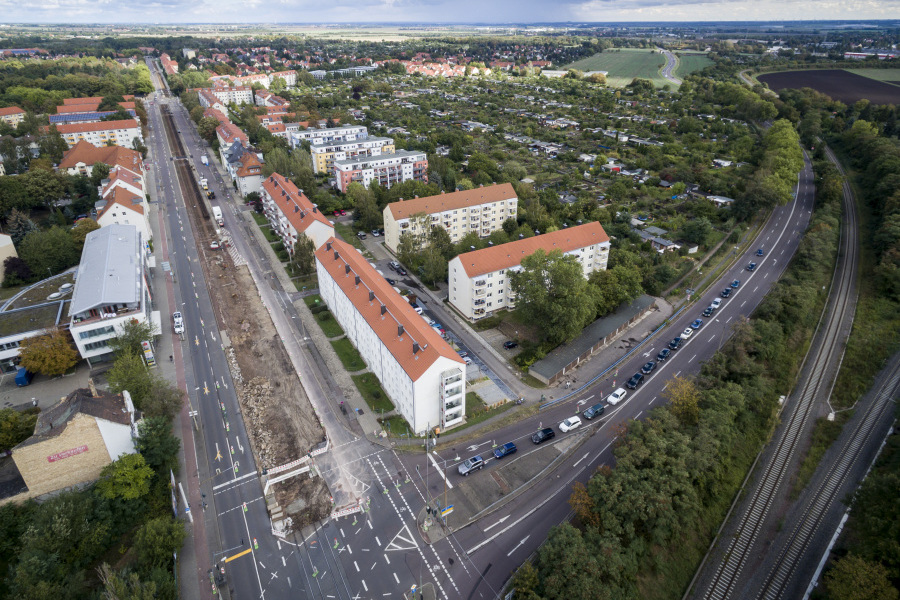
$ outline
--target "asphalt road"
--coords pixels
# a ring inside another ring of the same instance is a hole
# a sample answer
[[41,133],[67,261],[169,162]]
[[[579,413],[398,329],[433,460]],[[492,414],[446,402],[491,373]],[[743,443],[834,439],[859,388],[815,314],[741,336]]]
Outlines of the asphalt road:
[[674,70],[676,66],[677,60],[673,53],[667,50],[659,48],[659,51],[664,54],[667,60],[661,71],[662,76],[666,79],[677,85],[681,85],[682,80],[674,76]]

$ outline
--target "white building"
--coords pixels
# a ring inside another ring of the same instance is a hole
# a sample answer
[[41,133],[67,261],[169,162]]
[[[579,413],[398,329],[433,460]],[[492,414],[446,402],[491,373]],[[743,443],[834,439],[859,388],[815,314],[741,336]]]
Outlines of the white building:
[[290,144],[292,148],[299,146],[304,140],[313,145],[337,142],[344,142],[353,141],[366,138],[368,134],[366,126],[357,125],[328,128],[312,128],[301,131],[293,132],[290,139]]
[[[517,215],[517,196],[511,183],[490,186],[391,203],[386,206],[384,212],[385,245],[396,254],[401,235],[407,232],[422,239],[434,225],[445,229],[454,243],[472,231],[482,238],[501,228],[504,221]],[[427,215],[427,223],[424,230],[414,216]]]
[[140,127],[135,119],[121,120],[86,123],[72,123],[55,125],[57,129],[70,148],[76,145],[79,141],[83,140],[97,147],[102,147],[111,144],[133,149],[133,141],[136,137],[142,145],[143,141]]
[[332,173],[335,161],[353,159],[359,157],[377,156],[383,154],[395,152],[394,140],[390,138],[373,136],[347,142],[337,142],[312,145],[310,153],[314,171],[319,174],[328,174]]
[[424,152],[402,150],[392,153],[366,157],[359,156],[355,158],[334,162],[335,187],[345,193],[350,183],[357,182],[367,188],[374,182],[378,182],[381,187],[388,188],[395,184],[411,180],[428,182],[428,165],[427,156]]
[[233,103],[237,105],[248,104],[253,104],[253,92],[251,88],[247,86],[228,87],[224,86],[212,87],[198,90],[198,98],[201,105],[205,108],[213,107],[218,108],[217,104],[226,105]]
[[388,396],[416,434],[422,434],[429,428],[438,427],[442,430],[462,423],[465,415],[465,363],[432,327],[428,325],[355,248],[333,237],[315,253],[320,294],[373,374],[377,377]]
[[113,189],[96,204],[97,212],[96,221],[101,228],[113,225],[130,225],[136,228],[142,240],[150,240],[152,236],[149,221],[149,214],[143,196],[139,196],[122,187]]
[[508,273],[521,270],[521,261],[541,248],[547,253],[557,250],[574,257],[581,263],[585,278],[594,271],[607,269],[610,245],[609,238],[598,221],[462,254],[451,260],[448,266],[449,302],[464,316],[473,321],[490,315],[493,311],[515,307],[515,295],[512,291]]
[[288,253],[292,253],[299,235],[304,235],[312,239],[317,249],[334,235],[334,228],[330,221],[318,209],[296,186],[293,182],[274,172],[262,182],[261,196],[264,212],[272,226],[274,232],[280,236]]
[[160,312],[151,310],[151,293],[148,269],[152,264],[138,230],[133,225],[113,224],[90,233],[86,238],[77,272],[73,296],[69,308],[71,334],[82,357],[90,363],[111,359],[109,340],[117,336],[126,322],[134,320],[152,324],[158,332],[161,326]]

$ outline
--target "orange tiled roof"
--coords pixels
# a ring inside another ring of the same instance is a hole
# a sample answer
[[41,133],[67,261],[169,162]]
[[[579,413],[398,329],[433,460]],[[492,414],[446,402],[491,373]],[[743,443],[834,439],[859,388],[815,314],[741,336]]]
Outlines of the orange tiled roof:
[[130,129],[139,127],[135,119],[128,119],[126,120],[121,120],[87,123],[56,124],[56,127],[60,134],[89,132],[92,131],[99,131],[125,129]]
[[13,107],[0,108],[0,116],[5,116],[17,114],[25,114],[26,111],[18,107],[12,106]]
[[297,232],[302,234],[315,220],[329,227],[334,228],[330,222],[296,186],[293,182],[277,173],[273,174],[263,180],[262,186]]
[[107,203],[98,214],[98,219],[101,217],[115,205],[117,204],[134,211],[140,214],[144,214],[144,210],[141,197],[136,195],[125,188],[119,187],[115,187],[106,198]]
[[[413,381],[418,380],[437,359],[442,356],[464,365],[463,361],[432,327],[428,325],[353,246],[333,237],[316,251],[317,259],[375,332],[383,344]],[[418,351],[414,351],[414,343],[418,345]],[[359,277],[358,285],[355,277]]]
[[245,152],[240,159],[241,166],[238,168],[236,173],[237,177],[244,177],[258,175],[262,176],[262,164],[254,153],[250,152]]
[[414,214],[421,213],[431,214],[450,210],[479,205],[484,203],[517,198],[515,191],[510,183],[501,184],[448,193],[391,203],[387,207],[391,212],[395,220],[407,218]]
[[579,248],[600,243],[609,242],[609,238],[599,221],[562,229],[557,231],[461,254],[458,257],[464,270],[470,278],[519,265],[523,259],[539,249],[545,250],[548,254],[554,250],[560,250],[564,253]]
[[79,140],[72,148],[66,151],[58,167],[60,169],[74,168],[80,163],[91,166],[99,161],[112,167],[118,165],[140,174],[142,159],[140,152],[120,146],[113,146],[97,147],[84,140]]

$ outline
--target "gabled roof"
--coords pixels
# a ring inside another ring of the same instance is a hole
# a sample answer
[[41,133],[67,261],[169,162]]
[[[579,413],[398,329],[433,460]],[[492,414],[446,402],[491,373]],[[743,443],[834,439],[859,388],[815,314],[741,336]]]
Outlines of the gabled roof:
[[25,110],[15,106],[10,107],[0,108],[0,116],[7,116],[17,114],[25,114]]
[[580,248],[596,244],[609,242],[609,238],[599,221],[562,229],[557,231],[461,254],[457,257],[469,278],[517,266],[528,256],[541,249],[548,253],[554,250],[560,250],[564,253]]
[[54,406],[41,412],[38,416],[33,435],[15,448],[26,447],[50,439],[63,433],[68,422],[78,414],[84,414],[107,421],[128,426],[132,423],[128,404],[125,400],[123,394],[119,394],[98,390],[96,398],[90,389],[83,388],[75,390]]
[[98,307],[117,304],[139,303],[141,299],[142,277],[142,265],[140,261],[140,235],[133,225],[113,224],[90,233],[86,237],[80,263],[78,267],[72,301],[69,307],[69,315],[73,316]]
[[298,233],[304,232],[313,222],[317,221],[333,229],[333,225],[318,209],[296,186],[293,182],[277,173],[273,174],[263,180],[262,187]]
[[218,136],[228,144],[229,144],[236,140],[240,140],[245,145],[249,143],[247,135],[237,126],[229,122],[219,126],[216,130]]
[[423,213],[430,214],[504,200],[517,199],[515,191],[510,182],[491,186],[475,188],[471,190],[460,191],[391,203],[386,206],[395,220],[405,219],[414,214]]
[[120,146],[111,146],[97,147],[84,140],[79,140],[72,148],[65,152],[58,168],[63,169],[73,168],[80,164],[91,166],[99,161],[112,167],[120,166],[135,172],[141,172],[142,158],[140,152]]
[[99,220],[105,214],[116,204],[128,209],[132,210],[140,214],[144,214],[143,199],[139,196],[128,190],[122,187],[118,186],[110,191],[104,198],[106,203],[98,213],[97,219]]
[[353,246],[333,237],[316,251],[317,260],[335,281],[338,286],[376,333],[383,344],[413,381],[418,380],[438,358],[444,357],[464,367],[464,362],[440,336],[437,332],[418,315],[406,300],[402,298]]
[[75,133],[80,133],[94,131],[101,131],[125,129],[134,129],[138,127],[137,121],[131,118],[126,120],[120,120],[86,123],[56,124],[57,129],[60,134]]
[[249,152],[244,152],[239,159],[241,164],[236,173],[236,177],[258,176],[262,176],[262,164],[256,154]]

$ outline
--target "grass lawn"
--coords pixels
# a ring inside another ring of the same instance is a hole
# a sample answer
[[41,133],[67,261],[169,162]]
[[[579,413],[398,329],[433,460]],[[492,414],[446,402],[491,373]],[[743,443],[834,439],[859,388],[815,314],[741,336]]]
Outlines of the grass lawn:
[[476,392],[470,392],[472,391],[466,393],[465,402],[465,411],[467,415],[477,410],[483,409],[487,406]]
[[258,213],[254,211],[251,211],[251,214],[256,223],[261,227],[269,225],[268,221],[264,214]]
[[371,373],[365,373],[360,375],[352,376],[353,381],[360,393],[366,401],[370,409],[374,413],[382,411],[389,411],[395,408],[381,387],[376,377]]
[[411,430],[407,421],[401,415],[394,415],[383,419],[379,419],[379,421],[391,437],[407,437],[420,438],[423,436],[416,436]]
[[874,69],[860,68],[858,69],[843,69],[849,72],[875,80],[894,83],[900,81],[900,68],[888,69]]
[[315,315],[316,320],[325,335],[330,338],[338,337],[344,334],[343,330],[337,322],[331,312],[327,311],[323,311]]
[[488,419],[505,412],[515,406],[514,402],[507,402],[499,405],[493,408],[486,408],[483,402],[474,394],[483,409],[475,409],[474,413],[470,413],[470,406],[469,393],[467,393],[466,402],[466,422],[462,425],[455,427],[449,431],[454,433],[482,422]]
[[656,51],[648,49],[638,49],[624,48],[622,49],[611,49],[587,58],[575,62],[563,67],[563,70],[572,68],[584,71],[592,71],[599,70],[608,72],[607,83],[610,87],[623,87],[630,83],[635,78],[643,78],[651,80],[658,88],[670,83],[660,75],[660,68],[666,64],[665,56]]
[[303,291],[309,289],[313,289],[318,287],[318,282],[316,276],[311,275],[309,276],[304,276],[292,278],[292,280],[298,292],[299,291]]
[[351,227],[343,223],[336,222],[334,226],[336,234],[340,236],[346,242],[361,250],[365,250],[361,241]]
[[358,352],[353,346],[349,339],[344,338],[330,342],[346,369],[351,372],[360,370],[366,367],[365,363]]
[[677,62],[674,74],[677,78],[682,78],[694,72],[701,70],[706,67],[714,64],[712,60],[708,58],[705,54],[683,54],[675,53],[677,57]]
[[318,294],[308,296],[303,299],[307,306],[311,308],[324,304],[321,298]]

